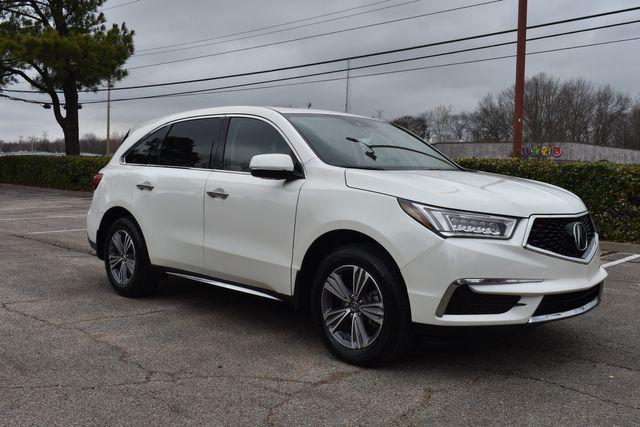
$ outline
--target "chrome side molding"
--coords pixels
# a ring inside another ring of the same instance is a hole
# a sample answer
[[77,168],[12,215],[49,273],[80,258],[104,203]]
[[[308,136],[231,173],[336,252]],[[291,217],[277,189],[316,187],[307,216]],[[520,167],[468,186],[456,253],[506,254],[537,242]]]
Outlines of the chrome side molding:
[[180,273],[171,272],[167,272],[168,275],[176,277],[190,280],[218,287],[235,291],[268,299],[277,301],[282,302],[283,300],[279,298],[264,292],[251,288],[247,288],[240,286],[224,282],[217,280],[211,279]]

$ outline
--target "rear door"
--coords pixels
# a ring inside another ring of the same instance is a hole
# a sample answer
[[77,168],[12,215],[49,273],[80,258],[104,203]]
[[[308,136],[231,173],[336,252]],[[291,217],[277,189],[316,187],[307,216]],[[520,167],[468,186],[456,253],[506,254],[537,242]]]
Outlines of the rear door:
[[267,289],[283,294],[291,294],[290,274],[294,228],[298,195],[305,179],[285,181],[253,177],[249,171],[249,162],[254,155],[273,153],[289,154],[301,171],[300,163],[282,133],[267,121],[253,117],[231,117],[229,121],[225,147],[218,147],[218,162],[214,171],[207,180],[204,208],[205,221],[204,251],[207,274],[216,278]]
[[212,148],[218,140],[224,119],[223,117],[208,117],[175,122],[167,128],[156,132],[148,146],[147,161],[144,166],[138,166],[133,192],[133,214],[140,224],[144,235],[152,264],[172,268],[196,272],[203,272],[204,260],[202,245],[204,228],[203,211],[203,200],[206,181],[211,172],[211,158]]

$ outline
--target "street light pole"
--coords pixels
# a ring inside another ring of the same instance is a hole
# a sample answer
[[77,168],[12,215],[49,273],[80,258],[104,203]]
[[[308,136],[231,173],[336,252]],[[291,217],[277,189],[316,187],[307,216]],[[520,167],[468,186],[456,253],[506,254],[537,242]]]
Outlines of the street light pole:
[[347,65],[346,86],[345,107],[345,113],[349,113],[349,102],[350,92],[349,94],[350,86],[349,88],[350,82],[350,60],[347,60]]
[[515,105],[513,129],[513,155],[519,158],[522,154],[523,126],[524,95],[525,77],[526,41],[527,13],[527,0],[519,0],[518,9],[517,55],[516,56],[516,70],[515,93]]

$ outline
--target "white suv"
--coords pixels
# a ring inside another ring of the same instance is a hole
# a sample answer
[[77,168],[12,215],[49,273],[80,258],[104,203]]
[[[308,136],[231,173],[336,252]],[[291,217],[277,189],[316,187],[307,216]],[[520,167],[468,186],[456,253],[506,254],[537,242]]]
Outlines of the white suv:
[[601,268],[595,227],[582,201],[570,192],[548,184],[468,170],[457,165],[421,139],[386,122],[363,117],[323,111],[253,107],[231,107],[200,110],[174,115],[132,130],[107,166],[94,179],[95,194],[87,218],[89,241],[105,264],[107,275],[116,292],[132,298],[150,293],[164,274],[308,307],[327,347],[336,356],[351,363],[371,365],[389,360],[408,346],[415,325],[470,326],[529,324],[570,317],[590,310],[599,303],[606,272]]

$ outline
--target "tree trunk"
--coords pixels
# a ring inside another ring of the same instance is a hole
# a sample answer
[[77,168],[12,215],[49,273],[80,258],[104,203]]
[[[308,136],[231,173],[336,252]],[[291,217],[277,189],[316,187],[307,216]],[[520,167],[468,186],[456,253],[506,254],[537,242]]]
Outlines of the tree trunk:
[[65,140],[65,149],[66,155],[80,155],[79,139],[79,135],[78,112],[76,106],[74,114],[71,112],[69,106],[67,106],[67,115],[63,129],[64,136]]
[[63,87],[65,98],[66,118],[65,116],[63,129],[65,140],[65,147],[66,155],[80,155],[79,136],[78,93],[75,86],[75,80],[71,79]]

